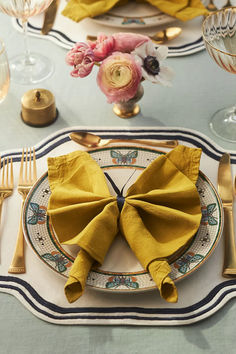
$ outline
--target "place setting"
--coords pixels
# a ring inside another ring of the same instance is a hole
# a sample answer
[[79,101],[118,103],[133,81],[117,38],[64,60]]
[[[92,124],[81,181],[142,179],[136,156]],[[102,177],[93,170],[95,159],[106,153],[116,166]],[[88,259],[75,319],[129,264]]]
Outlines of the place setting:
[[[140,325],[184,325],[199,321],[215,312],[230,298],[235,296],[236,279],[226,280],[222,275],[222,269],[232,272],[232,257],[236,256],[226,254],[224,263],[224,192],[217,188],[217,176],[219,172],[218,183],[232,187],[228,189],[233,201],[233,176],[235,175],[236,153],[225,154],[211,141],[207,142],[204,136],[190,130],[166,128],[105,129],[95,128],[71,127],[55,133],[31,149],[4,154],[0,171],[2,183],[12,194],[3,203],[4,232],[1,235],[1,291],[13,294],[35,315],[54,324],[122,324],[122,323]],[[23,199],[26,198],[20,218],[20,193],[26,190]],[[226,175],[225,164],[232,174],[227,181],[219,182]],[[181,171],[174,178],[172,168]],[[231,229],[232,216],[228,220]],[[77,186],[75,188],[73,179],[76,178]],[[14,189],[11,182],[14,174]],[[16,218],[10,218],[13,212]],[[20,220],[17,238],[17,227]],[[15,190],[18,183],[18,193]]]
[[[120,5],[113,1],[107,1],[106,4],[108,11],[104,13],[104,8],[99,8],[99,3],[94,5],[87,4],[75,5],[71,2],[64,0],[54,0],[45,12],[41,12],[39,15],[28,18],[28,33],[38,37],[44,37],[62,47],[69,49],[77,42],[96,37],[100,33],[104,33],[110,35],[116,32],[131,32],[150,36],[157,45],[166,44],[169,48],[169,57],[183,56],[192,54],[205,49],[201,34],[201,28],[203,16],[209,12],[199,0],[197,5],[181,12],[181,5],[169,5],[168,0],[165,5],[158,5],[154,6],[154,2],[143,2],[127,1],[124,5]],[[22,31],[22,25],[20,20],[15,17],[12,21],[14,26],[17,30]],[[176,6],[169,15],[169,6]],[[163,12],[159,9],[163,6]]]

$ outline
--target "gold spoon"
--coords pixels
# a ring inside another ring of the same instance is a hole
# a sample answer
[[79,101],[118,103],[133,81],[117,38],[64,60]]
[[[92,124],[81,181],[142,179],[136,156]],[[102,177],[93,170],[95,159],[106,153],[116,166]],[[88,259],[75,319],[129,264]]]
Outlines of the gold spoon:
[[156,141],[149,141],[132,139],[103,139],[95,134],[83,132],[74,132],[69,135],[71,139],[79,144],[84,146],[88,148],[92,148],[101,147],[105,146],[111,143],[119,143],[121,142],[136,143],[144,145],[162,147],[173,148],[177,146],[178,144],[178,140]]
[[[182,30],[180,27],[170,27],[153,34],[155,35],[148,36],[152,41],[158,44],[162,44],[174,39],[181,34]],[[96,41],[97,37],[95,36],[87,35],[86,39],[92,41]]]
[[236,196],[236,177],[235,175],[234,184],[234,192]]
[[162,44],[174,39],[180,35],[182,31],[183,30],[179,27],[170,27],[156,33],[153,35],[149,36],[149,38],[153,41],[158,44]]

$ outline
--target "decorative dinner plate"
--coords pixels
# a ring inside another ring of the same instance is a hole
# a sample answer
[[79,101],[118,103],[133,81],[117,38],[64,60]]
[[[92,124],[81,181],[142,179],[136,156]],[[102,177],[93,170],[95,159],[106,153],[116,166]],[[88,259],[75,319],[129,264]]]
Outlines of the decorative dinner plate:
[[176,19],[162,12],[155,7],[147,3],[142,3],[130,2],[124,5],[112,8],[109,12],[95,17],[92,20],[102,25],[115,27],[122,28],[136,28],[151,27],[170,23],[177,20]]
[[[47,172],[35,184],[28,195],[25,203],[23,215],[23,227],[26,240],[40,259],[55,272],[67,277],[78,250],[78,246],[68,246],[60,244],[54,231],[49,218],[46,214],[50,191]],[[200,267],[214,250],[222,232],[222,208],[219,196],[211,182],[201,171],[197,183],[197,187],[201,202],[202,218],[200,226],[189,247],[171,263],[171,278],[175,281],[182,279]],[[91,270],[87,280],[87,285],[100,290],[130,292],[147,290],[157,287],[148,272],[144,270],[130,249],[126,241],[121,235],[117,236],[110,249],[101,268]],[[89,153],[113,182],[120,191],[125,184],[125,191],[134,183],[138,176],[156,157],[165,152],[145,148],[120,146],[94,150]],[[107,181],[111,194],[116,195],[112,185]]]

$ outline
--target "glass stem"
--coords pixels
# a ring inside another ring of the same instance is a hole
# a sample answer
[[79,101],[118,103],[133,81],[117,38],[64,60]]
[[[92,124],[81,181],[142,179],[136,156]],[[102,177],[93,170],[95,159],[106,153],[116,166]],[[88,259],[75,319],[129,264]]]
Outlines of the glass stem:
[[24,37],[25,54],[25,64],[26,66],[31,65],[33,64],[31,59],[30,57],[30,53],[28,41],[28,23],[27,19],[22,19],[22,25]]

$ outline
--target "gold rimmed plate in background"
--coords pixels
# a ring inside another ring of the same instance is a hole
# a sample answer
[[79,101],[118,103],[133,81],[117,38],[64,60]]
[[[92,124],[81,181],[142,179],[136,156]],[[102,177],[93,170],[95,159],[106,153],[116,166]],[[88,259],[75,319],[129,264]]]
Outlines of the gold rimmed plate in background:
[[150,4],[146,3],[137,3],[131,1],[124,5],[120,6],[114,7],[106,13],[95,17],[91,20],[95,22],[104,26],[110,26],[120,28],[125,28],[129,29],[132,28],[141,29],[155,26],[160,25],[168,24],[175,21],[177,19],[162,12],[155,7]]

